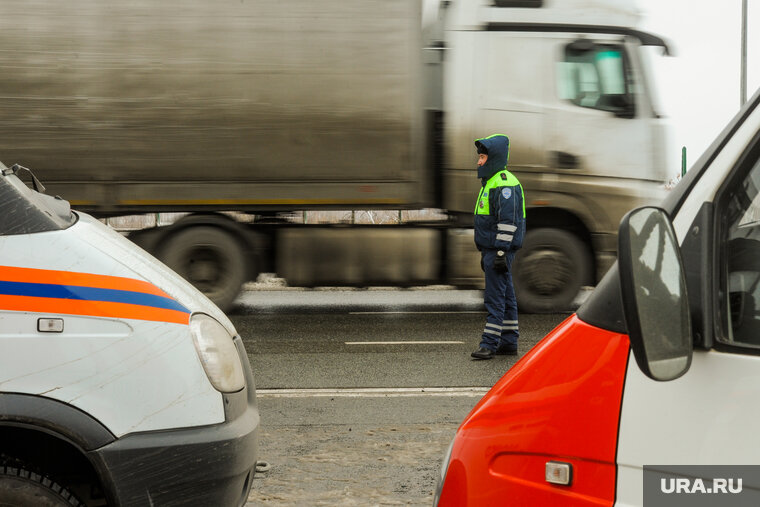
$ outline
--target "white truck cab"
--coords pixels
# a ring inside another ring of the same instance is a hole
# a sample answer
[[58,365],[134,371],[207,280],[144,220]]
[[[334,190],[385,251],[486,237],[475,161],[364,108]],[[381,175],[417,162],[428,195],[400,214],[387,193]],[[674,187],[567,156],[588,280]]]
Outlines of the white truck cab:
[[33,177],[34,191],[21,181],[19,165],[9,169],[0,163],[0,505],[242,505],[246,501],[255,471],[259,417],[252,374],[242,340],[225,314],[187,282],[126,239],[86,214],[71,212],[68,202],[36,192],[39,184]]
[[626,214],[619,228],[619,260],[576,314],[569,317],[516,363],[469,414],[460,427],[444,462],[435,506],[486,505],[756,505],[760,502],[759,443],[756,437],[760,394],[760,91],[741,110],[659,207],[643,207]]
[[[527,230],[524,246],[517,255],[514,282],[521,311],[547,312],[569,307],[583,285],[595,285],[615,261],[617,230],[621,217],[631,208],[659,203],[665,196],[665,182],[676,172],[665,153],[670,123],[659,110],[651,59],[669,52],[666,40],[638,29],[640,14],[633,3],[613,0],[457,0],[441,2],[439,17],[444,40],[442,106],[445,116],[447,207],[457,210],[469,210],[481,184],[472,173],[473,158],[472,139],[500,132],[510,137],[509,170],[517,176],[526,192]],[[480,276],[477,262],[470,262],[473,277]]]

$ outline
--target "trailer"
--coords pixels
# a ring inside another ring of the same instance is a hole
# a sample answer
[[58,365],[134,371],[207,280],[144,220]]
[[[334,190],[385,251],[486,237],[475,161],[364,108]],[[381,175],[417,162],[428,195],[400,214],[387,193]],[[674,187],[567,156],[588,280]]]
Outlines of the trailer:
[[[476,179],[473,140],[497,132],[509,135],[512,147],[509,168],[521,180],[527,197],[528,236],[516,262],[514,279],[522,311],[566,310],[582,286],[594,284],[615,259],[617,225],[626,210],[661,199],[667,174],[664,151],[666,127],[655,106],[647,48],[667,48],[662,39],[635,29],[636,13],[614,1],[554,1],[264,0],[215,3],[199,0],[141,0],[113,5],[91,0],[6,0],[0,6],[0,66],[0,152],[5,160],[31,168],[52,194],[63,196],[75,207],[100,218],[149,213],[187,212],[176,224],[133,232],[130,238],[191,281],[221,307],[229,308],[244,282],[263,272],[275,272],[293,286],[340,285],[422,285],[436,282],[468,287],[483,284],[472,236],[472,213],[480,182]],[[315,210],[418,210],[441,209],[443,220],[375,226],[348,223],[324,224],[292,219]]]

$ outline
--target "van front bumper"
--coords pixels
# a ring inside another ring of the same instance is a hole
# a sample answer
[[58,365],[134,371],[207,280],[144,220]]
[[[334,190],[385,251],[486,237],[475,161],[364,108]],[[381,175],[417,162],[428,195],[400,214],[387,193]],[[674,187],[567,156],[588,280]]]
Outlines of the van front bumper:
[[256,404],[254,384],[249,362],[241,341],[237,336],[235,342],[244,367],[247,387],[238,393],[224,394],[225,422],[217,425],[161,431],[129,434],[91,452],[93,462],[99,462],[103,468],[105,495],[110,505],[129,506],[241,506],[245,504],[252,484],[258,452],[259,413]]

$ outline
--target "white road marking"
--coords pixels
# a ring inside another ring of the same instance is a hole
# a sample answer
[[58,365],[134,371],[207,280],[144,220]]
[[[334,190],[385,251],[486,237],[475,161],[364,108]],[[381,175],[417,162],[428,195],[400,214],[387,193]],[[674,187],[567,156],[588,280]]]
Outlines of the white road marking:
[[350,315],[372,315],[395,314],[464,314],[485,314],[485,311],[359,311],[355,312],[349,312]]
[[261,398],[284,397],[298,398],[315,397],[356,397],[360,398],[383,397],[404,397],[437,396],[482,397],[491,387],[423,387],[421,388],[348,388],[326,389],[257,389],[256,395]]
[[464,341],[372,341],[370,342],[343,342],[347,345],[408,345],[415,344],[413,345],[424,344],[464,344]]

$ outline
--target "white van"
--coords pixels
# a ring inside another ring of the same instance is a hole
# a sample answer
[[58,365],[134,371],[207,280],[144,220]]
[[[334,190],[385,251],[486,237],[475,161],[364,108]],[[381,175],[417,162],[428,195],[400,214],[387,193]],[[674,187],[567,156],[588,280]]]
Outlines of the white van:
[[70,211],[68,202],[36,192],[40,183],[32,176],[34,191],[18,178],[23,168],[0,165],[0,505],[122,505],[244,505],[255,473],[259,419],[252,373],[242,341],[229,319],[199,291],[132,243],[88,215]]
[[619,260],[578,312],[555,329],[514,365],[462,422],[445,460],[435,505],[687,505],[760,505],[760,467],[756,467],[760,453],[757,424],[760,419],[760,92],[749,101],[658,208],[639,208],[625,216],[619,230]]

